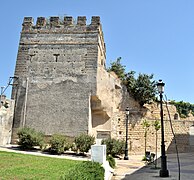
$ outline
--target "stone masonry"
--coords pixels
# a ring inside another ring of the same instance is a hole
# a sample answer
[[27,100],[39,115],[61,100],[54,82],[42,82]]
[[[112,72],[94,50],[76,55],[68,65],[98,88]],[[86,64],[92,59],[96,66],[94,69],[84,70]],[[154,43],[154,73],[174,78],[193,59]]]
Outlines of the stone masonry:
[[120,113],[123,99],[122,94],[123,89],[120,80],[113,74],[108,73],[105,69],[106,50],[103,35],[102,29],[99,17],[96,16],[91,18],[91,24],[86,25],[86,17],[78,17],[76,25],[72,17],[66,17],[62,20],[57,17],[51,17],[49,21],[43,17],[38,17],[35,25],[32,17],[24,17],[15,71],[15,77],[18,77],[18,86],[13,88],[12,94],[12,98],[16,100],[16,107],[14,116],[13,131],[13,140],[19,127],[30,127],[43,132],[47,135],[51,135],[55,133],[60,133],[69,136],[75,136],[83,132],[92,134],[96,136],[100,139],[111,135],[116,135],[116,129],[112,132],[114,115]]
[[[160,107],[159,103],[153,103],[149,105],[146,105],[142,108],[134,111],[130,111],[129,120],[129,154],[143,154],[145,146],[145,140],[144,136],[145,134],[145,130],[142,124],[145,119],[150,125],[147,135],[147,151],[155,153],[156,149],[156,131],[153,125],[156,120],[160,121]],[[194,151],[194,141],[193,136],[190,131],[194,124],[194,119],[192,115],[185,119],[180,119],[175,106],[168,104],[167,107],[165,103],[163,105],[164,122],[165,144],[166,149],[167,153],[175,153],[175,140],[171,129],[170,120],[171,119],[173,130],[174,131],[179,152],[187,152]],[[123,117],[119,123],[120,130],[119,128],[120,133],[119,138],[121,139],[125,137],[125,117]],[[157,132],[157,151],[160,152],[161,140],[161,128]],[[169,109],[170,117],[169,119],[168,111]]]
[[14,104],[14,102],[15,101],[6,99],[6,96],[2,95],[3,96],[0,96],[1,101],[0,108],[0,145],[5,145],[10,143],[11,139],[12,128],[13,120]]

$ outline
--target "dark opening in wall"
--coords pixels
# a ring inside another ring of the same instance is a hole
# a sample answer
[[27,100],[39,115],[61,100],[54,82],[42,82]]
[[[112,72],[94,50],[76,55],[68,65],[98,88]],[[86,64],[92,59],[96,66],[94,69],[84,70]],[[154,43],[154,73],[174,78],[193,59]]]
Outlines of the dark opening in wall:
[[53,54],[55,57],[55,62],[58,62],[58,58],[60,54]]
[[102,58],[101,62],[101,66],[102,64],[104,67],[104,62]]
[[178,113],[175,113],[174,116],[174,120],[178,120]]
[[29,59],[30,61],[31,62],[32,62],[32,58],[36,55],[35,54],[31,54]]

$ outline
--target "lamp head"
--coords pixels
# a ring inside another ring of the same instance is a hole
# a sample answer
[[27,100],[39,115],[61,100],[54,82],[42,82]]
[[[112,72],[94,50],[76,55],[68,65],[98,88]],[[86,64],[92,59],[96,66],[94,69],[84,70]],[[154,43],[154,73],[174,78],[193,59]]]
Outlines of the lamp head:
[[129,107],[127,107],[125,111],[126,111],[126,115],[129,115]]
[[159,93],[163,93],[164,92],[164,88],[165,84],[164,81],[163,83],[161,79],[160,79],[157,84],[157,88]]

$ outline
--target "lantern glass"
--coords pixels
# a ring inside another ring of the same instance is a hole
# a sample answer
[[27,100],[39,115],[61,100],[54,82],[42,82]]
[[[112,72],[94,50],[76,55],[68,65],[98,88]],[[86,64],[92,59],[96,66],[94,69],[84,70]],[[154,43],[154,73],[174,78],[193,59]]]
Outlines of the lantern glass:
[[129,115],[129,107],[127,107],[125,111],[126,111],[126,115]]
[[163,80],[159,80],[157,84],[158,91],[159,93],[163,93],[164,91],[164,85],[166,84],[161,81]]

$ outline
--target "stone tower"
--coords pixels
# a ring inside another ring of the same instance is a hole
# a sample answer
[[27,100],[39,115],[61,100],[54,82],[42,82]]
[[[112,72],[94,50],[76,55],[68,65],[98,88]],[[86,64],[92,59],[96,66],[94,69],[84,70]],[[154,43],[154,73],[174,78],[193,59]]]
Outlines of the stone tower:
[[[78,17],[76,24],[72,17],[66,17],[62,20],[58,17],[52,17],[48,20],[43,17],[38,17],[35,26],[32,17],[25,17],[23,23],[15,71],[15,75],[18,79],[19,85],[12,90],[12,98],[16,100],[16,106],[14,115],[13,132],[13,137],[17,130],[21,127],[27,126],[43,132],[47,135],[55,133],[61,133],[70,136],[74,136],[82,132],[91,133],[93,130],[92,124],[95,124],[95,128],[99,125],[103,125],[110,118],[101,106],[101,100],[98,95],[99,88],[97,87],[101,80],[98,71],[105,71],[105,61],[106,53],[102,30],[100,22],[100,17],[94,16],[91,20],[91,24],[86,25],[86,17]],[[92,121],[94,115],[93,111],[102,111],[103,120],[101,117],[100,123]],[[110,78],[110,74],[106,73],[106,77]],[[111,130],[111,124],[106,129]],[[111,88],[115,86],[111,81]]]

